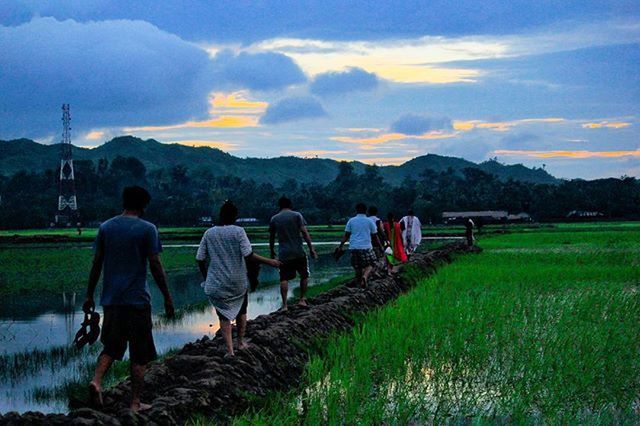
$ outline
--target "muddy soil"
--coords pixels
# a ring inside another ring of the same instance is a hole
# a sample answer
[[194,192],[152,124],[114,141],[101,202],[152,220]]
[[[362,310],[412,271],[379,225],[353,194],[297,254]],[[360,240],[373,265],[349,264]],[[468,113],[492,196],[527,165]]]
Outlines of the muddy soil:
[[198,413],[224,424],[233,416],[247,409],[251,400],[265,396],[271,392],[285,390],[298,385],[309,357],[308,350],[333,333],[350,331],[354,326],[353,315],[379,307],[395,299],[416,284],[401,271],[409,265],[415,265],[423,271],[422,277],[433,273],[440,264],[451,261],[453,254],[481,251],[457,242],[423,254],[417,254],[395,274],[386,275],[377,270],[365,291],[345,286],[338,287],[309,300],[309,307],[292,306],[287,313],[278,312],[260,316],[248,322],[246,333],[250,348],[239,352],[234,359],[224,359],[226,351],[221,335],[210,339],[206,337],[186,345],[176,354],[151,365],[146,373],[143,400],[153,407],[142,413],[133,413],[127,408],[130,397],[130,382],[126,381],[104,392],[105,406],[101,412],[88,408],[76,408],[68,414],[8,413],[0,417],[0,425],[76,424],[81,425],[99,424],[182,425]]

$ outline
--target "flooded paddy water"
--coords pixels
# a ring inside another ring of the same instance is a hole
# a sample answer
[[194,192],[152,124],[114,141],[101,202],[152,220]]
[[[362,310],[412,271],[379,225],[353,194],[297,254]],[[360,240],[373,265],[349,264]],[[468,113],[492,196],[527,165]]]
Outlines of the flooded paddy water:
[[[0,308],[0,412],[17,411],[67,412],[68,408],[67,388],[78,382],[83,384],[91,378],[95,360],[102,346],[99,342],[80,351],[73,350],[71,343],[83,319],[81,308],[84,298],[84,291],[77,294],[69,293],[18,296],[5,299]],[[219,327],[217,317],[206,300],[200,284],[202,280],[194,265],[191,270],[169,274],[169,285],[178,314],[177,319],[169,321],[163,317],[163,298],[150,278],[154,321],[154,336],[158,353],[162,355],[189,342],[215,333]],[[277,270],[263,266],[260,273],[261,284],[255,292],[249,295],[248,316],[252,318],[277,310],[280,306]],[[317,261],[310,261],[311,278],[309,286],[321,284],[331,279],[351,272],[347,255],[337,264],[329,254],[322,254]],[[290,295],[299,284],[296,279],[290,286]],[[165,257],[171,256],[172,247],[166,247]]]

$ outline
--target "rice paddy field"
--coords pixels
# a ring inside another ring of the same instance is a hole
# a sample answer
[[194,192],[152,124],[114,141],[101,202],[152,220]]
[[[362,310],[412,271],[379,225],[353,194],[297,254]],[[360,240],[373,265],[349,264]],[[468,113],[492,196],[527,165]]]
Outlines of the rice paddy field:
[[[478,241],[484,252],[460,257],[427,279],[412,269],[405,273],[418,284],[413,290],[386,307],[353,319],[357,326],[352,333],[336,335],[314,348],[301,387],[255,402],[251,410],[232,420],[236,425],[263,424],[567,424],[640,424],[640,223],[622,222],[502,226],[486,226]],[[71,388],[89,377],[95,352],[78,354],[67,349],[75,331],[92,254],[91,241],[96,231],[87,229],[76,241],[40,242],[43,231],[3,231],[0,235],[0,294],[4,300],[0,307],[0,360],[16,365],[0,370],[0,409],[64,411]],[[186,313],[180,321],[166,325],[158,314],[157,339],[165,352],[216,329],[211,312],[201,309],[201,297],[193,254],[203,228],[169,228],[160,230],[165,247],[163,259],[178,306]],[[341,284],[351,276],[349,265],[335,265],[328,255],[341,235],[341,226],[310,227],[315,241],[326,243],[317,247],[325,253],[315,267],[311,296]],[[277,281],[274,271],[265,270],[264,289],[251,300],[252,316],[277,309],[279,293],[268,285]],[[463,232],[461,227],[426,227],[423,233],[435,239],[422,244],[425,250]],[[247,228],[257,251],[266,253],[267,228]],[[61,304],[72,292],[78,292],[70,312]],[[56,231],[52,234],[73,238],[74,230]],[[28,240],[17,243],[4,240],[16,234]],[[124,365],[111,381],[126,374]],[[208,423],[207,419],[197,418],[192,423]]]
[[[461,257],[429,278],[414,277],[419,282],[413,290],[382,309],[355,319],[357,326],[354,332],[335,336],[313,352],[301,388],[273,396],[234,421],[235,425],[264,424],[497,424],[640,424],[640,224],[634,223],[586,225],[560,225],[493,236],[480,240],[484,253]],[[206,419],[196,419],[193,423],[207,423]]]

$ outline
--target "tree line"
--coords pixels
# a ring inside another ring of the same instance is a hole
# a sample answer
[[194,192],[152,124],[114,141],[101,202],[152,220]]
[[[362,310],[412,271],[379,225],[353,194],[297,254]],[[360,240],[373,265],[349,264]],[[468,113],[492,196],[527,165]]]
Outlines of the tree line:
[[[383,181],[376,166],[367,166],[362,174],[356,173],[349,162],[340,163],[338,176],[327,184],[301,184],[291,179],[278,186],[254,181],[251,177],[217,176],[211,170],[199,168],[192,171],[182,165],[149,171],[136,157],[120,157],[111,160],[75,161],[75,172],[80,218],[85,225],[100,222],[120,212],[120,196],[123,187],[134,184],[146,187],[154,197],[147,213],[148,219],[162,226],[194,226],[202,216],[216,216],[217,209],[228,198],[239,206],[241,216],[267,221],[276,209],[276,200],[286,194],[311,223],[338,223],[353,214],[353,206],[360,201],[377,206],[383,215],[390,211],[402,216],[409,207],[426,223],[440,223],[442,211],[493,210],[506,210],[511,213],[528,212],[535,220],[548,221],[563,219],[572,210],[598,211],[608,219],[640,219],[640,181],[632,177],[612,178],[587,181],[578,179],[563,181],[559,184],[536,184],[513,180],[501,181],[495,176],[474,168],[468,168],[459,173],[451,169],[441,172],[425,169],[420,175],[405,179],[398,187]],[[7,177],[0,175],[0,227],[5,229],[46,227],[51,221],[57,206],[58,187],[56,170],[47,170],[40,172],[19,172]]]

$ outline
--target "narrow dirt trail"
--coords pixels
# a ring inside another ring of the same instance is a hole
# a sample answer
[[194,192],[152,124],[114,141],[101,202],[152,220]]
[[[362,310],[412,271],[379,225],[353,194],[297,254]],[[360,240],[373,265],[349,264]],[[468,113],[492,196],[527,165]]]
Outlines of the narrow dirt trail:
[[[224,359],[225,349],[222,338],[218,335],[211,339],[207,337],[186,345],[176,354],[151,365],[145,378],[144,401],[152,405],[151,409],[142,413],[133,413],[127,408],[130,395],[130,381],[125,381],[105,392],[105,409],[101,412],[87,408],[75,409],[68,414],[8,413],[0,417],[0,425],[76,424],[81,425],[100,424],[181,425],[197,414],[203,414],[225,424],[231,417],[244,411],[248,406],[250,398],[260,397],[272,392],[287,389],[299,384],[308,358],[306,347],[336,332],[346,332],[353,328],[353,314],[370,310],[386,304],[411,288],[416,283],[404,277],[401,271],[387,277],[377,271],[364,292],[343,285],[309,300],[309,307],[292,306],[287,313],[278,312],[260,316],[248,322],[247,333],[250,348],[237,353],[234,359]],[[432,274],[440,264],[452,261],[452,255],[480,251],[476,248],[469,249],[465,244],[456,243],[422,254],[415,254],[406,265],[415,265],[423,271],[423,277]]]

